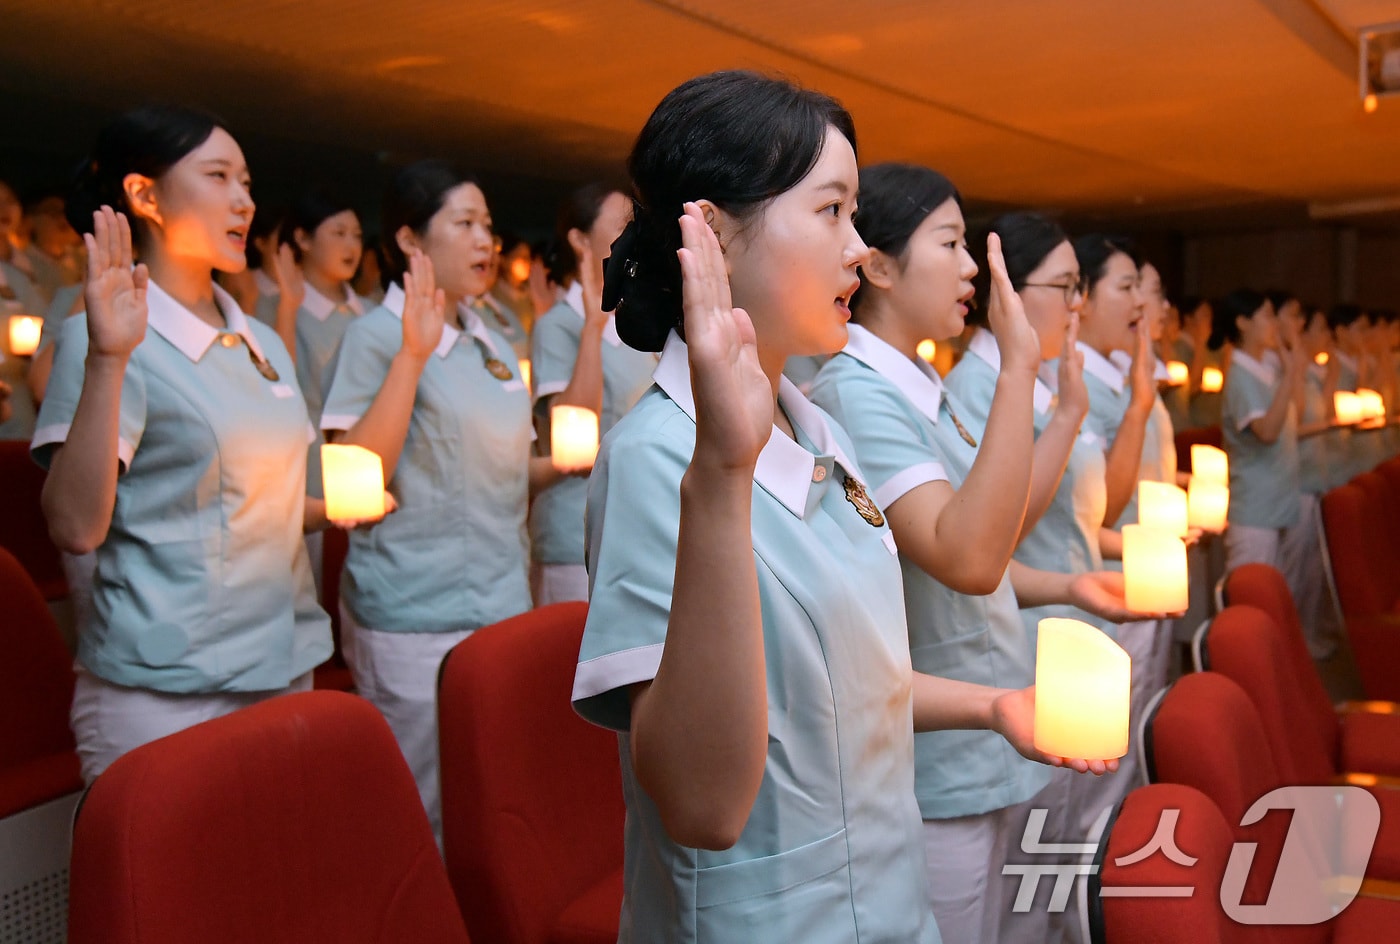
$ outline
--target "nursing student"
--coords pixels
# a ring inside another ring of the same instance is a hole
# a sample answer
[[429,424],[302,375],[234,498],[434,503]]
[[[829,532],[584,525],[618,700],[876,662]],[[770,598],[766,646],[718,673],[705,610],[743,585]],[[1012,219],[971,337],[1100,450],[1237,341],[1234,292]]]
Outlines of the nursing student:
[[525,531],[529,486],[557,478],[546,458],[531,458],[530,397],[509,344],[465,302],[485,290],[493,250],[490,211],[478,182],[443,162],[430,160],[407,165],[390,182],[381,216],[385,234],[387,288],[383,304],[353,321],[346,330],[320,422],[328,437],[377,452],[399,510],[372,531],[352,533],[342,579],[342,647],[359,692],[383,712],[413,772],[435,832],[440,837],[436,684],[438,668],[447,651],[475,630],[530,609]]
[[[1043,345],[1007,283],[997,278],[1001,258],[989,249],[993,285],[987,315],[1000,363],[987,424],[976,422],[916,352],[924,337],[942,343],[962,333],[977,269],[967,250],[960,197],[948,179],[928,168],[904,164],[881,164],[861,170],[857,230],[871,251],[853,305],[848,344],[818,372],[810,397],[848,431],[872,496],[888,520],[899,552],[913,670],[999,688],[1020,688],[1034,683],[1034,654],[1017,606],[1067,602],[1109,619],[1128,619],[1119,575],[1047,573],[1010,560],[1025,523],[1034,454],[1033,403]],[[924,823],[930,897],[940,931],[948,941],[1008,941],[1028,919],[1012,914],[1001,869],[1019,839],[1027,804],[1050,780],[1051,768],[1029,761],[993,731],[940,731],[915,735],[916,793]]]
[[[48,471],[42,502],[54,543],[73,555],[97,551],[92,617],[78,641],[77,674],[71,718],[84,778],[90,781],[130,748],[280,693],[310,689],[312,669],[332,651],[328,618],[317,604],[301,533],[325,526],[322,503],[305,498],[305,456],[311,429],[289,356],[273,332],[250,321],[212,279],[213,271],[240,272],[253,204],[248,170],[237,141],[212,118],[181,108],[145,107],[128,113],[103,129],[70,204],[90,254],[84,317],[65,322],[31,450]],[[141,264],[133,266],[133,241],[140,245]]]
[[606,437],[590,482],[587,531],[591,600],[572,697],[582,716],[618,731],[627,817],[620,941],[931,942],[940,939],[929,906],[913,764],[913,731],[955,727],[996,729],[1029,755],[1033,693],[934,678],[911,670],[897,548],[843,430],[780,376],[788,356],[834,353],[847,343],[848,304],[869,255],[852,222],[859,184],[851,118],[828,97],[752,73],[728,72],[695,78],[669,93],[646,122],[629,160],[637,208],[609,263],[603,305],[616,311],[620,336],[637,350],[662,352],[654,386]]
[[[602,262],[632,215],[631,199],[620,192],[595,183],[574,191],[559,208],[554,249],[549,258],[551,280],[566,289],[562,299],[537,320],[531,340],[538,451],[549,454],[551,408],[556,405],[580,406],[599,414],[599,434],[605,436],[651,385],[657,357],[622,344],[611,312],[601,310]],[[583,476],[567,476],[540,491],[530,513],[532,591],[536,605],[588,599],[588,579],[584,564],[584,516],[588,484]]]
[[1302,378],[1295,391],[1295,407],[1298,417],[1298,444],[1300,507],[1298,522],[1284,534],[1279,556],[1299,613],[1309,651],[1315,659],[1326,659],[1335,652],[1337,629],[1333,608],[1325,600],[1326,579],[1318,535],[1321,496],[1335,484],[1330,471],[1338,457],[1332,453],[1335,417],[1334,394],[1340,373],[1340,361],[1332,355],[1332,339],[1323,310],[1305,308],[1294,298],[1285,294],[1278,297],[1280,330],[1298,338],[1303,366]]
[[1298,522],[1303,499],[1300,486],[1297,429],[1297,387],[1304,382],[1303,349],[1289,327],[1282,332],[1272,304],[1262,293],[1240,288],[1216,304],[1210,347],[1218,349],[1227,343],[1233,345],[1232,368],[1226,379],[1222,417],[1223,440],[1229,457],[1230,499],[1225,539],[1227,571],[1253,561],[1281,568],[1281,542],[1284,531]]

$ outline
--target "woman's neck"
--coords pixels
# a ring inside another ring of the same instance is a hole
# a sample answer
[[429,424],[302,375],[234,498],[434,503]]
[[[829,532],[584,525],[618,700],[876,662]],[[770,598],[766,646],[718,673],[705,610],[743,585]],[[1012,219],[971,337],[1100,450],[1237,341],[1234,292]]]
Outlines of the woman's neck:
[[329,278],[325,274],[309,268],[303,268],[303,275],[308,285],[325,297],[337,303],[347,301],[347,293],[343,282]]
[[148,247],[143,247],[143,261],[149,270],[150,278],[167,294],[202,320],[219,329],[227,328],[227,321],[215,300],[213,289],[212,267],[206,262],[173,257],[157,242]]
[[1240,351],[1248,356],[1253,360],[1260,361],[1269,348],[1263,342],[1250,341],[1241,344],[1237,346]]
[[[913,336],[921,332],[911,329],[904,320],[877,294],[862,301],[859,325],[912,361],[917,359],[917,346],[925,338]],[[934,338],[935,343],[944,343],[948,338]]]

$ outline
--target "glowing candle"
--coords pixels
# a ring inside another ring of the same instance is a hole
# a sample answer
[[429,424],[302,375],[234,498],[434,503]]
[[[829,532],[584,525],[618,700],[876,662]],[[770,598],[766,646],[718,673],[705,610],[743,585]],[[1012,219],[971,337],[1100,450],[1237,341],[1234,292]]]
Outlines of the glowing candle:
[[1161,529],[1183,538],[1188,534],[1188,496],[1185,490],[1173,484],[1145,480],[1140,482],[1138,488],[1138,523],[1145,526]]
[[1170,385],[1175,386],[1181,386],[1186,384],[1189,379],[1189,367],[1183,362],[1174,360],[1166,363],[1167,372]]
[[1361,405],[1361,419],[1373,419],[1385,417],[1385,408],[1382,396],[1377,391],[1365,388],[1360,388],[1355,392]]
[[1346,391],[1335,391],[1334,396],[1334,409],[1337,421],[1342,424],[1349,425],[1359,423],[1363,418],[1363,404],[1357,393]]
[[1320,366],[1325,366],[1330,360],[1329,352],[1323,351],[1314,356],[1314,362]]
[[1126,652],[1100,630],[1075,619],[1049,618],[1040,620],[1037,647],[1035,704],[1033,732],[1035,746],[1044,753],[1061,757],[1100,760],[1122,757],[1128,748],[1131,660]]
[[41,334],[42,322],[40,318],[24,315],[10,316],[8,325],[10,349],[12,354],[19,356],[29,356],[34,354],[38,347]]
[[1221,533],[1226,529],[1229,499],[1229,490],[1227,486],[1216,482],[1200,480],[1193,476],[1188,489],[1188,525],[1206,532]]
[[1201,392],[1216,393],[1221,391],[1223,387],[1223,373],[1219,368],[1207,366],[1203,370],[1201,384]]
[[384,517],[385,511],[383,464],[378,454],[361,446],[325,444],[321,446],[322,474],[327,518],[331,521],[372,521]]
[[553,465],[556,469],[566,472],[582,471],[591,468],[595,460],[599,444],[598,414],[587,408],[563,405],[556,405],[551,408],[551,452]]
[[1229,487],[1228,456],[1224,451],[1216,447],[1204,444],[1191,445],[1192,481],[1214,482]]
[[1122,550],[1126,605],[1129,610],[1142,613],[1175,613],[1187,611],[1189,603],[1186,547],[1181,538],[1172,532],[1143,525],[1125,525],[1122,529]]
[[927,363],[933,364],[936,356],[937,350],[936,342],[931,339],[924,339],[917,344],[916,351],[917,355]]
[[526,358],[522,358],[518,360],[520,371],[520,375],[527,389],[532,389],[532,375],[531,373],[532,367],[530,359]]

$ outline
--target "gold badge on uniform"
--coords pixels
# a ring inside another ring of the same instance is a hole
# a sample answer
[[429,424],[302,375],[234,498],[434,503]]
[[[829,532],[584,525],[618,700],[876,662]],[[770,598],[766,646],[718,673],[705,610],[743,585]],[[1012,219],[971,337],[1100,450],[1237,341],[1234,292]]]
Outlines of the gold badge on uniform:
[[280,376],[274,367],[267,360],[259,358],[250,347],[249,352],[250,358],[261,375],[271,382],[276,382],[280,380]]
[[851,502],[862,517],[870,524],[875,527],[882,527],[885,523],[885,519],[879,509],[867,493],[862,483],[847,474],[844,478],[844,489],[847,500]]
[[952,411],[950,407],[948,411],[955,428],[965,442],[973,448],[977,448],[978,444],[976,440],[963,425]]
[[493,356],[487,356],[485,360],[485,365],[488,371],[497,379],[503,381],[509,381],[515,376],[506,363]]

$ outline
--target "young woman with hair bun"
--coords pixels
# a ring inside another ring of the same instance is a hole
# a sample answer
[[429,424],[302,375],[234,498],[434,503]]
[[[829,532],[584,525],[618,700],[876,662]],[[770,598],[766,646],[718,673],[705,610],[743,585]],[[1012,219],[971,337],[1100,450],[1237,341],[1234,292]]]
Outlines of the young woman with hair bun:
[[929,904],[913,763],[914,730],[994,728],[1030,757],[1033,693],[936,678],[912,671],[896,545],[845,430],[781,376],[788,357],[837,353],[847,342],[848,305],[869,252],[852,223],[859,187],[852,118],[833,99],[753,72],[721,72],[690,80],[669,93],[650,116],[629,157],[636,216],[613,247],[602,298],[626,344],[661,355],[653,386],[605,439],[588,488],[587,531],[590,607],[572,696],[583,717],[618,731],[627,815],[621,941],[937,942]]
[[90,781],[120,755],[138,745],[279,693],[310,688],[311,670],[331,653],[329,621],[317,603],[301,533],[325,526],[323,503],[306,497],[306,445],[313,432],[297,389],[292,361],[275,332],[249,319],[213,280],[212,272],[241,272],[253,203],[248,169],[236,140],[213,117],[184,109],[148,107],[127,113],[104,129],[67,206],[74,225],[83,230],[89,256],[84,317],[68,318],[58,339],[54,367],[31,448],[35,459],[49,469],[42,501],[52,537],[64,552],[97,552],[92,615],[79,640],[72,722],[85,779]]

